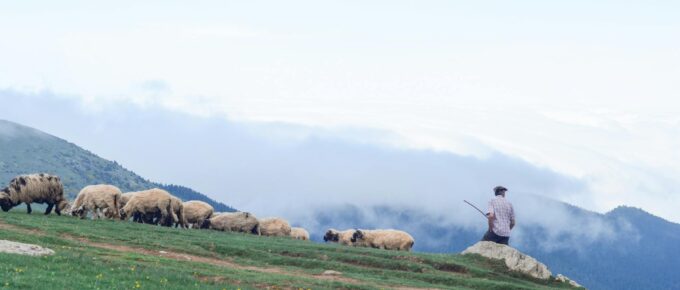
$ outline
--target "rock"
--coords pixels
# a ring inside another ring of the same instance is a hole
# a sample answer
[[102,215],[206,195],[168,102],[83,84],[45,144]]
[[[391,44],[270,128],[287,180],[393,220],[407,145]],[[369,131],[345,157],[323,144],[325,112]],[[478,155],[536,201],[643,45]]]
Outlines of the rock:
[[51,255],[55,253],[53,250],[35,245],[31,244],[20,243],[11,241],[4,240],[0,240],[0,252],[5,253],[25,255],[32,256],[38,256]]
[[583,286],[582,286],[575,281],[571,280],[571,279],[561,274],[558,274],[556,278],[557,281],[570,284],[570,285],[575,287],[579,287],[583,288]]
[[466,249],[462,254],[478,254],[488,258],[504,260],[507,267],[511,270],[527,274],[538,279],[549,279],[552,274],[546,266],[535,259],[511,247],[504,245],[486,241],[481,241]]
[[322,275],[329,276],[338,276],[342,275],[342,273],[337,271],[329,270],[327,270],[323,272]]

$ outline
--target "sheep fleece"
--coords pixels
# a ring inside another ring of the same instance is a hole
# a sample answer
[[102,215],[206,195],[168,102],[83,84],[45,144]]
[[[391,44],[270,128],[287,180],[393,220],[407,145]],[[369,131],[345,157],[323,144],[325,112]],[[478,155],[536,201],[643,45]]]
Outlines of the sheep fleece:
[[132,195],[122,210],[128,217],[132,217],[137,213],[144,215],[153,215],[160,213],[161,220],[165,220],[170,216],[172,216],[171,195],[165,190],[155,188],[153,189],[136,192]]
[[213,217],[209,219],[211,229],[222,231],[227,231],[242,232],[259,234],[259,223],[256,217],[250,213],[244,212],[234,212],[232,213],[222,213]]
[[260,229],[261,235],[266,236],[290,236],[291,230],[291,226],[287,221],[280,218],[268,218],[260,221]]
[[0,192],[0,199],[5,199],[11,203],[11,206],[16,206],[23,202],[29,205],[32,203],[46,203],[50,205],[57,205],[57,214],[69,204],[64,197],[64,189],[59,177],[57,176],[42,173],[40,174],[21,175],[11,179],[9,186]]
[[214,211],[213,207],[207,203],[200,201],[192,200],[194,201],[188,201],[183,203],[184,209],[184,215],[186,219],[187,223],[191,224],[195,227],[199,227],[203,222],[204,220],[209,218],[213,215]]
[[118,217],[118,213],[119,207],[118,203],[121,198],[122,192],[118,187],[112,185],[102,184],[97,185],[90,185],[83,188],[79,193],[72,206],[72,210],[75,210],[82,206],[85,211],[93,211],[93,214],[97,215],[96,209],[110,209],[106,212],[111,212],[114,217]]
[[377,248],[391,250],[397,250],[410,251],[414,243],[413,237],[409,234],[403,231],[395,230],[362,230],[364,237],[356,241],[355,245],[360,246]]
[[309,240],[309,235],[308,231],[303,228],[297,227],[292,227],[291,230],[290,236],[294,239],[301,240]]

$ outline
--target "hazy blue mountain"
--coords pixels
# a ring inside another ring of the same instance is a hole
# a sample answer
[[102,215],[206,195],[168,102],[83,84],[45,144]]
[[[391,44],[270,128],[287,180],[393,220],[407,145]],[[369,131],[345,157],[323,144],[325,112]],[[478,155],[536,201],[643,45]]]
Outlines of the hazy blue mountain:
[[[577,216],[586,216],[594,221],[612,225],[612,234],[609,238],[581,243],[577,242],[570,246],[561,245],[553,249],[547,248],[545,242],[549,235],[557,241],[574,240],[588,233],[566,232],[556,236],[548,229],[535,226],[517,226],[522,231],[521,240],[511,240],[511,245],[547,264],[554,274],[561,273],[570,277],[591,289],[680,289],[680,275],[676,274],[680,266],[680,224],[672,223],[650,214],[640,209],[629,207],[620,207],[604,215],[585,210],[566,204],[561,204]],[[410,232],[416,240],[414,250],[426,252],[459,252],[478,241],[483,233],[483,229],[467,228],[444,222],[440,218],[422,210],[379,206],[362,209],[355,206],[347,205],[316,212],[315,216],[319,229],[333,228],[342,229],[357,227],[362,228],[398,228]],[[316,230],[311,238],[321,242],[323,230]],[[546,202],[558,203],[546,199]]]
[[4,187],[14,176],[29,173],[44,172],[59,175],[64,183],[66,193],[72,200],[85,185],[104,183],[116,185],[124,192],[159,187],[165,189],[184,200],[202,200],[212,205],[216,211],[234,211],[233,208],[210,198],[189,188],[176,185],[159,184],[143,178],[114,161],[106,160],[74,144],[32,128],[7,121],[0,120],[0,186]]

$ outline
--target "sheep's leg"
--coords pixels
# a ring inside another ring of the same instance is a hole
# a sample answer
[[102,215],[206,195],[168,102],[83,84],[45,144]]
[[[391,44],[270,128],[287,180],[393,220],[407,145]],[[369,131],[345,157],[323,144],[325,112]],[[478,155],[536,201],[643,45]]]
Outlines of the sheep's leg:
[[60,206],[57,204],[54,209],[57,215],[60,216],[61,214]]
[[45,215],[49,215],[51,212],[54,206],[55,205],[51,203],[49,204],[48,205],[48,206],[45,212]]
[[27,214],[31,214],[32,211],[31,206],[29,203],[26,203],[27,210]]

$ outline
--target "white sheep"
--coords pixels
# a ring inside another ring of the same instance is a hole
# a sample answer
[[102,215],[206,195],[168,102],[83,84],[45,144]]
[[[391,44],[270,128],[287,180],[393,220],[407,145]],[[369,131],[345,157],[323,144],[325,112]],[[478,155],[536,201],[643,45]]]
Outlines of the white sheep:
[[415,241],[411,235],[403,231],[388,229],[390,230],[357,230],[353,233],[351,241],[356,246],[368,247],[391,250],[395,250],[410,251],[413,246]]
[[203,201],[191,200],[183,203],[184,209],[184,215],[188,224],[192,225],[192,228],[199,228],[203,224],[204,220],[209,219],[213,215],[214,211],[213,207],[209,204]]
[[57,215],[61,215],[61,211],[68,206],[68,202],[64,197],[64,189],[59,177],[43,173],[38,174],[21,175],[14,178],[10,181],[9,186],[0,191],[0,206],[5,212],[22,203],[26,203],[28,215],[32,212],[31,203],[47,203],[48,205],[44,215],[49,215],[54,208]]
[[217,215],[213,215],[210,219],[206,219],[200,227],[204,229],[211,229],[221,231],[229,231],[249,233],[260,235],[259,222],[255,216],[247,212],[234,212],[230,213],[222,213]]
[[309,240],[309,235],[308,231],[303,228],[299,227],[292,227],[291,230],[290,235],[293,239],[302,240]]
[[290,236],[291,228],[290,224],[286,220],[279,218],[267,218],[260,220],[260,229],[261,235],[266,236]]
[[159,220],[162,225],[167,226],[175,226],[175,227],[179,226],[183,228],[187,228],[187,223],[184,212],[184,207],[182,201],[178,198],[172,195],[171,196],[171,216],[164,220]]
[[348,229],[343,231],[339,231],[335,229],[328,229],[324,236],[324,241],[327,242],[333,242],[338,243],[344,245],[352,245],[352,241],[351,240],[353,235],[355,231],[354,229]]
[[70,209],[71,215],[85,218],[90,210],[93,212],[93,219],[97,218],[101,218],[99,210],[103,211],[109,218],[119,218],[119,200],[121,199],[122,191],[117,187],[112,185],[102,184],[97,185],[90,185],[83,188],[79,193]]
[[122,220],[132,217],[135,221],[140,222],[152,223],[157,224],[172,218],[173,222],[178,222],[174,218],[172,204],[172,196],[165,190],[155,188],[153,189],[136,192],[132,195],[124,207],[120,209],[120,216]]

